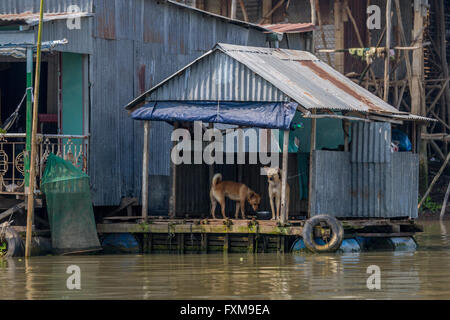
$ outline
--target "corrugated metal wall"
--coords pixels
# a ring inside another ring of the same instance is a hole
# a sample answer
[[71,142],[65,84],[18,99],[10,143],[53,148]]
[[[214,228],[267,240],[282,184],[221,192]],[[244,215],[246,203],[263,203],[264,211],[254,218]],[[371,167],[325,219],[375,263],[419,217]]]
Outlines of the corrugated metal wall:
[[[386,123],[365,123],[363,124],[354,124],[352,128],[352,139],[351,152],[314,151],[313,156],[313,187],[315,192],[312,196],[312,215],[325,213],[340,217],[374,218],[417,217],[418,181],[418,155],[404,152],[390,153],[390,125]],[[388,132],[388,139],[384,138]]]
[[390,150],[391,138],[391,127],[389,123],[377,122],[357,122],[352,124],[351,155],[351,204],[352,208],[351,212],[351,216],[358,217],[382,217],[397,216],[393,211],[392,198],[392,163],[391,165],[392,154]]
[[364,162],[383,163],[387,163],[391,161],[390,142],[391,144],[391,127],[389,123],[378,122],[372,123],[359,121],[353,123],[351,133],[352,133],[351,146],[351,162]]
[[323,214],[327,214],[340,217],[347,217],[351,212],[351,205],[350,186],[351,180],[350,153],[331,151],[317,150],[313,152],[312,161],[313,165],[312,170],[312,175],[313,179],[312,183],[311,206],[311,215]]
[[[159,2],[155,0],[114,0],[115,6],[111,6],[112,0],[99,0],[94,2],[97,14],[93,28],[94,37],[93,44],[91,91],[92,98],[91,115],[91,158],[90,169],[95,205],[118,205],[121,196],[134,196],[140,198],[142,165],[143,125],[140,121],[132,121],[122,107],[136,96],[153,86],[212,48],[215,43],[220,42],[248,45],[266,46],[266,35],[259,31],[237,25],[168,3]],[[168,175],[170,171],[171,127],[164,123],[152,123],[150,143],[150,175]],[[153,205],[160,207],[161,204],[150,203],[150,211]]]

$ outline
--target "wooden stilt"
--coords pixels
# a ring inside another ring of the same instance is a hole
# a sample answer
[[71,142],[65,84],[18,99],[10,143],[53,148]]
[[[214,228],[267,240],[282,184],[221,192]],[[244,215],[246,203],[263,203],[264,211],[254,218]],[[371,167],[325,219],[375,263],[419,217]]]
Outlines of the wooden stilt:
[[288,157],[289,135],[289,130],[284,130],[283,148],[282,171],[282,179],[281,202],[281,223],[283,224],[287,222],[288,220],[287,213],[288,211],[286,207],[287,200],[286,193],[287,174],[288,168]]
[[[171,163],[171,193],[169,201],[169,215],[172,219],[176,217],[176,197],[177,177],[177,166],[172,160]],[[178,127],[178,122],[174,122],[174,129],[176,130]],[[175,146],[176,142],[175,143],[174,141],[173,146]]]
[[202,253],[207,253],[208,251],[208,234],[206,233],[202,233],[201,236],[201,249]]
[[144,132],[143,155],[142,179],[142,211],[141,215],[143,220],[146,221],[148,220],[148,186],[149,174],[148,170],[149,162],[149,140],[150,122],[145,120],[144,125]]
[[313,169],[312,171],[313,161],[313,152],[315,151],[316,147],[316,119],[312,117],[311,122],[311,128],[310,147],[310,151],[309,172],[309,181],[308,202],[308,218],[311,217],[311,209],[314,190],[313,189],[313,185],[312,181],[313,179],[312,175]]

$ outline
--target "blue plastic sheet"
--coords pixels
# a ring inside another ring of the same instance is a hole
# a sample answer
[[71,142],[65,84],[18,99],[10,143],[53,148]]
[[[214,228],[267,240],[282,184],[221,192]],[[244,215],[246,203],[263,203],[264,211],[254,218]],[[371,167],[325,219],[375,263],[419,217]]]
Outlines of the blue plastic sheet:
[[174,101],[161,101],[157,102],[151,102],[136,110],[131,115],[133,119],[138,120],[166,121],[170,122],[177,121],[185,121],[189,122],[200,121],[211,123],[220,123],[244,126],[285,130],[289,129],[297,108],[298,104],[293,102],[286,103],[282,102],[265,103],[251,102],[228,102],[216,101],[208,102],[202,101],[196,102]]

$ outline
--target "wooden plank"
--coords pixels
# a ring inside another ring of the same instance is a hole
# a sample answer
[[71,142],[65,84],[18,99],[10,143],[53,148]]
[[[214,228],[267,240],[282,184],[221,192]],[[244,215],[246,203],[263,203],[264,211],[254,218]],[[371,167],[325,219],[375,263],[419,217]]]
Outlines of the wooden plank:
[[[335,46],[336,50],[341,50],[345,48],[344,33],[343,10],[342,0],[334,0],[334,14],[335,36]],[[335,55],[335,64],[334,68],[338,71],[343,74],[344,72],[344,52],[337,52]]]
[[413,236],[416,234],[413,232],[400,232],[398,233],[357,233],[353,235],[349,235],[348,237],[358,236],[363,237],[404,237]]
[[[221,226],[217,225],[194,225],[179,224],[171,226],[171,233],[208,233],[223,234],[227,233],[240,234],[255,234],[257,233],[262,234],[285,235],[302,235],[302,227],[293,227],[287,226],[283,227],[277,226],[260,226],[258,231],[247,226],[230,226],[228,227],[224,225]],[[121,223],[113,223],[111,224],[97,224],[97,232],[101,234],[104,233],[145,233],[150,232],[156,234],[168,234],[168,228],[167,224],[143,224]]]
[[0,221],[5,218],[8,217],[17,211],[21,210],[21,209],[25,208],[25,202],[22,202],[14,206],[0,214]]

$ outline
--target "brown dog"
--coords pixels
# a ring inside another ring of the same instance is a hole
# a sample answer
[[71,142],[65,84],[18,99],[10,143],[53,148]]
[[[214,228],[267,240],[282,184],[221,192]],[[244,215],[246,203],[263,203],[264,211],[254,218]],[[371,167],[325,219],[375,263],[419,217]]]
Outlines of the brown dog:
[[256,193],[244,184],[231,181],[222,181],[222,175],[218,173],[219,174],[215,174],[212,180],[212,186],[210,191],[211,207],[211,215],[215,220],[215,210],[218,201],[221,207],[221,211],[223,218],[226,218],[225,213],[225,196],[232,200],[236,201],[236,205],[235,218],[238,219],[239,209],[241,210],[242,218],[246,220],[245,211],[245,201],[247,200],[252,207],[256,211],[262,198]]
[[[272,214],[272,220],[279,219],[280,217],[281,197],[282,191],[281,193],[282,188],[281,173],[279,167],[275,168],[263,167],[267,175],[269,184],[268,189]],[[286,181],[286,209],[287,217],[289,214],[289,202],[290,188],[288,183]],[[276,203],[276,215],[275,213],[274,202],[274,198]]]

